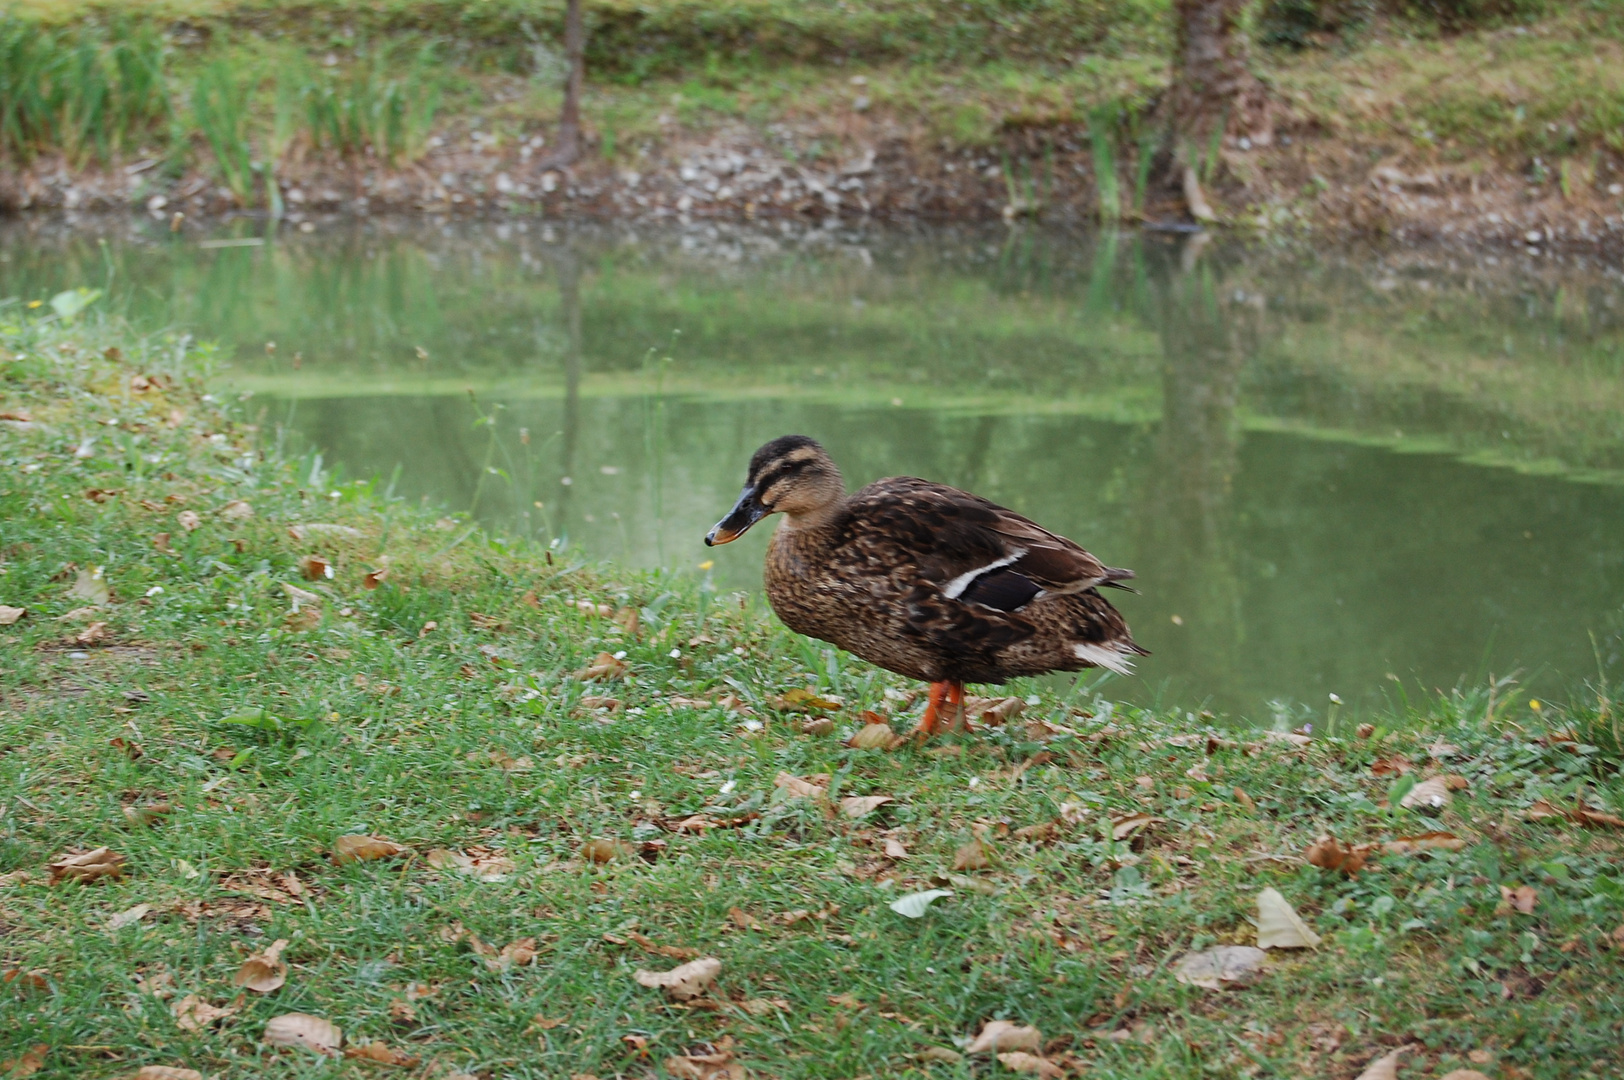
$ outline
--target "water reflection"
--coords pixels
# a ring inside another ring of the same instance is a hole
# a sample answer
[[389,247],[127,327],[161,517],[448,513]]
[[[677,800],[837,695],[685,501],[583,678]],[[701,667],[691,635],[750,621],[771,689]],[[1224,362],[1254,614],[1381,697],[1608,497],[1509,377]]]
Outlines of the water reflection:
[[[1174,239],[945,230],[927,233],[701,231],[661,234],[476,226],[426,230],[382,222],[341,233],[209,253],[143,232],[112,237],[105,255],[85,235],[0,232],[0,297],[113,278],[113,293],[133,319],[223,337],[236,355],[221,384],[248,391],[269,438],[280,430],[356,476],[397,476],[395,488],[599,557],[690,568],[707,557],[697,540],[736,494],[748,453],[769,437],[796,430],[821,438],[854,483],[907,472],[975,490],[1080,540],[1110,562],[1139,569],[1143,594],[1122,602],[1152,656],[1120,694],[1270,718],[1270,700],[1323,705],[1329,693],[1369,701],[1395,676],[1434,687],[1522,667],[1547,691],[1594,672],[1589,633],[1613,633],[1624,592],[1624,429],[1624,345],[1617,278],[1604,268],[1532,265],[1496,271],[1413,254],[1288,256]],[[765,535],[758,530],[714,558],[721,588],[755,587]]]

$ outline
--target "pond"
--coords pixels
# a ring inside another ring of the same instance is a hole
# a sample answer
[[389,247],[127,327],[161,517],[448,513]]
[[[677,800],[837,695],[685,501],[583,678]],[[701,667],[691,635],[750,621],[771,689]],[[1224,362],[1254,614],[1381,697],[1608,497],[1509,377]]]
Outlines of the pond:
[[700,539],[736,496],[750,451],[779,433],[809,433],[824,442],[853,485],[891,474],[915,474],[974,490],[1083,543],[1109,564],[1136,568],[1141,592],[1119,600],[1148,656],[1111,696],[1274,723],[1323,716],[1334,694],[1345,720],[1384,700],[1515,674],[1528,692],[1562,696],[1619,661],[1624,549],[1624,280],[1605,264],[1439,251],[1291,251],[1187,236],[1055,233],[1038,228],[574,227],[544,222],[334,221],[309,234],[237,222],[203,238],[138,219],[68,224],[34,219],[0,228],[0,298],[93,284],[136,322],[221,340],[220,390],[245,394],[266,438],[319,456],[320,463],[592,557],[711,573],[721,589],[757,588],[766,529],[711,552]]

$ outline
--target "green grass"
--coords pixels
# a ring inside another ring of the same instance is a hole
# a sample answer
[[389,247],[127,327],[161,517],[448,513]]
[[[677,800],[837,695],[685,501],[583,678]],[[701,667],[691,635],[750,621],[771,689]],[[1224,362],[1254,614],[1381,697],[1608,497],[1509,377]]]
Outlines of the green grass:
[[[1487,1053],[1494,1077],[1607,1077],[1624,1070],[1621,831],[1524,819],[1532,804],[1624,809],[1624,783],[1605,749],[1546,736],[1597,710],[1593,699],[1531,707],[1506,682],[1394,705],[1364,738],[1333,712],[1308,746],[1111,705],[1108,686],[1043,699],[1012,723],[930,749],[847,750],[837,741],[863,707],[911,715],[885,692],[909,689],[892,676],[784,630],[758,603],[708,590],[705,572],[641,575],[583,563],[575,553],[516,543],[321,472],[319,459],[284,460],[201,388],[212,350],[174,336],[141,337],[90,310],[73,320],[15,305],[0,310],[0,412],[33,417],[0,443],[0,602],[28,612],[0,633],[0,974],[0,1043],[12,1058],[43,1045],[41,1077],[126,1076],[141,1064],[189,1065],[215,1077],[363,1075],[375,1066],[262,1046],[266,1020],[293,1011],[328,1017],[357,1045],[378,1039],[424,1060],[432,1076],[656,1075],[666,1057],[730,1040],[754,1076],[987,1076],[988,1064],[921,1062],[998,1017],[1039,1026],[1051,1049],[1102,1077],[1349,1076],[1393,1045],[1417,1044],[1404,1075],[1440,1074]],[[1267,885],[1281,890],[1325,940],[1317,951],[1276,957],[1257,986],[1216,995],[1177,983],[1169,969],[1186,949],[1252,941],[1253,897]],[[1352,880],[1303,864],[1302,852],[1326,831],[1351,844],[1439,828],[1467,839],[1465,850],[1398,857]],[[719,957],[723,971],[704,1008],[674,1008],[631,976],[677,962],[643,950],[643,941]],[[1470,782],[1437,816],[1383,807],[1416,777],[1377,776],[1371,764],[1396,756]],[[830,775],[828,796],[884,794],[896,799],[861,821],[774,787],[779,773]],[[285,937],[290,974],[282,989],[240,997],[231,980],[248,953]],[[122,880],[49,885],[49,861],[105,845],[128,860]],[[831,734],[807,734],[774,700],[797,686],[843,697]],[[409,858],[335,866],[334,839],[369,832],[410,847]],[[437,848],[512,861],[502,880],[485,883],[427,860]],[[888,909],[894,896],[945,881],[957,894],[914,922]],[[201,1032],[177,1026],[172,1007],[190,994],[236,1012]],[[623,677],[588,684],[576,673],[601,652],[625,652]],[[1142,810],[1163,820],[1130,840],[1111,840],[1106,821]],[[509,968],[480,951],[532,938],[536,963]],[[955,852],[981,834],[992,854],[986,869],[954,871]],[[1531,915],[1505,910],[1500,889],[1528,885],[1539,899]],[[581,858],[591,840],[621,841],[627,853],[599,866]],[[693,814],[739,824],[694,834],[668,829]],[[286,585],[317,593],[317,617],[293,614]],[[723,706],[691,704],[724,693],[746,701],[760,728]],[[1058,821],[1052,836],[1025,842],[1012,830]],[[152,910],[117,931],[107,921],[142,903]],[[331,580],[300,572],[311,554],[334,567]],[[157,803],[171,808],[149,826],[129,817]],[[600,713],[586,696],[616,696],[624,710]],[[907,859],[884,857],[887,838],[906,845]]]

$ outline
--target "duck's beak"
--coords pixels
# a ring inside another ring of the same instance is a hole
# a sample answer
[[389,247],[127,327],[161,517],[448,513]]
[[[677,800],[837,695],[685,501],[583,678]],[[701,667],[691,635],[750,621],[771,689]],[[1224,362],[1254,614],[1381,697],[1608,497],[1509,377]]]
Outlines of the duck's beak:
[[728,543],[736,539],[771,511],[758,500],[756,489],[746,485],[731,511],[705,536],[705,545],[712,546]]

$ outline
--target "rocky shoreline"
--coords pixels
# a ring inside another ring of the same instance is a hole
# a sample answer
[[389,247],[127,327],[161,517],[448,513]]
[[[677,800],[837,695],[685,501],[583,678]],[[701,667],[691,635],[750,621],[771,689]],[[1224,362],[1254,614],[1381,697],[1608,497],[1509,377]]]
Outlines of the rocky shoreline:
[[[478,128],[466,127],[435,137],[422,160],[395,170],[374,161],[298,160],[285,164],[277,181],[280,215],[297,228],[334,213],[514,214],[599,220],[750,220],[787,217],[971,222],[1026,219],[1073,226],[1098,220],[1096,187],[1086,132],[1057,130],[1001,148],[949,149],[928,146],[901,127],[863,117],[843,119],[837,133],[816,124],[731,125],[700,136],[678,135],[610,162],[592,153],[572,170],[542,169],[543,136],[501,146]],[[1282,131],[1270,147],[1226,147],[1222,180],[1209,193],[1225,224],[1245,231],[1407,242],[1438,241],[1527,250],[1624,251],[1624,183],[1596,181],[1581,191],[1531,179],[1524,171],[1484,166],[1450,168],[1298,132]],[[154,156],[111,169],[74,169],[61,158],[0,174],[0,211],[135,211],[175,222],[242,211],[232,192],[196,169],[171,179]],[[1160,229],[1193,228],[1175,191],[1152,184],[1143,210],[1124,219]]]

